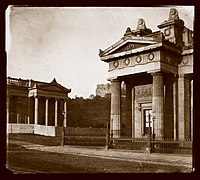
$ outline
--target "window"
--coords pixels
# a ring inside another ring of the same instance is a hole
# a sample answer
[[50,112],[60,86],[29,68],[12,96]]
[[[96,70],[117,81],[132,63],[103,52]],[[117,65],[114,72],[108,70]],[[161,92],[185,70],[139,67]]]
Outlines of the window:
[[144,133],[145,135],[150,133],[149,132],[149,131],[152,132],[153,123],[152,125],[153,121],[152,112],[152,109],[144,109],[143,113],[144,111]]

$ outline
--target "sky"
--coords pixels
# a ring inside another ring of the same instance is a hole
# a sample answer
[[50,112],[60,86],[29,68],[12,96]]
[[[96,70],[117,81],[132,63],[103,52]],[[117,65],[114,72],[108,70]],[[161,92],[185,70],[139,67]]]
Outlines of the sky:
[[[50,82],[55,78],[58,83],[66,87],[71,89],[71,93],[69,93],[69,97],[74,98],[75,96],[87,98],[93,93],[95,96],[95,91],[97,84],[103,84],[108,83],[107,78],[108,64],[100,60],[99,55],[99,49],[104,50],[115,43],[123,37],[127,27],[131,27],[131,30],[135,30],[137,25],[137,21],[140,17],[144,19],[147,27],[154,31],[158,31],[157,25],[168,19],[170,9],[173,6],[151,7],[24,7],[10,6],[6,11],[6,30],[7,76],[25,79],[31,79],[39,81]],[[193,31],[194,15],[194,6],[175,6],[179,14],[179,18],[184,20],[186,26]]]

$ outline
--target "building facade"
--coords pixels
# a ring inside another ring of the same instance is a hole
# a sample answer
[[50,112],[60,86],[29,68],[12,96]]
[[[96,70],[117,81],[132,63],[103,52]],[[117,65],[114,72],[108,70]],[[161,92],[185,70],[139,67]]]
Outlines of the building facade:
[[105,97],[107,93],[108,94],[111,94],[111,84],[109,83],[105,83],[107,84],[98,84],[96,90],[96,96],[98,96]]
[[51,136],[57,136],[60,132],[62,126],[67,127],[67,104],[68,94],[72,91],[64,87],[57,83],[55,79],[49,83],[31,80],[18,79],[9,77],[7,79],[7,133],[31,133],[44,135]]
[[[111,93],[111,84],[109,83],[105,83],[107,84],[98,84],[96,90],[96,96],[106,97],[106,95],[110,95]],[[121,93],[122,97],[125,97],[126,87],[124,83],[122,83],[121,86]]]
[[[138,19],[136,30],[132,30],[128,27],[123,37],[117,42],[103,51],[100,50],[99,55],[101,60],[109,64],[108,75],[108,79],[111,83],[111,105],[110,132],[115,138],[120,138],[122,134],[122,123],[125,124],[125,136],[135,138],[147,137],[150,131],[155,139],[191,140],[193,135],[193,48],[193,32],[184,26],[184,21],[180,19],[177,10],[173,8],[170,10],[168,19],[158,25],[159,31],[153,32],[151,29],[147,28],[143,19]],[[121,104],[121,87],[122,81],[126,86],[126,118],[122,119]]]

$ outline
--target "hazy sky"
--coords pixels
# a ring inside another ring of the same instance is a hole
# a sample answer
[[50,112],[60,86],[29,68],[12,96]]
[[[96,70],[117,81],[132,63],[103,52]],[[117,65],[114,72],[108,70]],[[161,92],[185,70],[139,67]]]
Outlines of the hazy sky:
[[[146,21],[146,26],[154,31],[158,31],[157,25],[168,19],[170,7],[136,7],[138,8],[130,7],[116,8],[106,7],[85,7],[73,8],[55,7],[13,7],[8,8],[6,21],[7,25],[7,39],[6,43],[7,51],[7,76],[25,79],[31,79],[40,81],[51,82],[55,77],[57,82],[66,87],[73,89],[69,96],[72,97],[76,96],[88,98],[90,94],[95,94],[96,85],[109,82],[105,79],[107,78],[108,64],[100,61],[99,55],[99,49],[103,50],[110,46],[122,38],[127,28],[136,29],[137,22],[138,18],[142,18]],[[180,18],[184,20],[186,26],[193,30],[194,14],[194,7],[182,6],[177,7]]]

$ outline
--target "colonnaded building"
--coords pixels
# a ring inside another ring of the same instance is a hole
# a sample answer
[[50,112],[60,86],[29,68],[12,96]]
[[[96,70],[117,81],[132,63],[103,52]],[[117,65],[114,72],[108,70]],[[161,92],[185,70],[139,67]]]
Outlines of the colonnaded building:
[[[109,64],[108,75],[108,80],[111,81],[111,107],[110,132],[115,138],[119,138],[122,134],[122,123],[125,124],[125,132],[127,137],[138,138],[145,137],[151,131],[155,139],[192,140],[193,134],[193,31],[184,26],[184,21],[180,19],[177,10],[173,8],[170,10],[168,19],[158,25],[159,31],[153,32],[147,28],[143,19],[138,19],[136,30],[132,30],[128,27],[123,37],[117,42],[103,51],[101,49],[99,55],[101,60]],[[126,118],[122,120],[121,111],[121,84],[123,81],[126,85]]]
[[71,89],[68,89],[56,82],[55,77],[51,83],[32,80],[19,79],[8,77],[7,80],[7,133],[31,133],[49,136],[57,136],[62,133],[61,126],[67,127],[67,103],[68,95],[71,91]]

